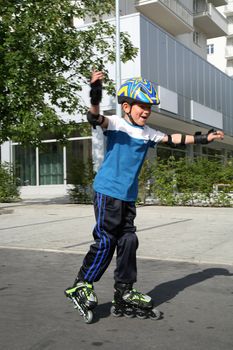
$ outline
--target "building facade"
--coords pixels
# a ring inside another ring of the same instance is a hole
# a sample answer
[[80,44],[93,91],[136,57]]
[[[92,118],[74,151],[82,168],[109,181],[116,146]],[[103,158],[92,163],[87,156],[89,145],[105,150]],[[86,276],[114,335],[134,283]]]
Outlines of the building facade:
[[[213,127],[224,130],[226,136],[223,142],[217,142],[204,146],[190,145],[184,149],[179,147],[172,149],[164,145],[159,145],[155,151],[150,152],[149,157],[154,157],[158,156],[162,158],[172,155],[176,157],[195,156],[202,155],[208,157],[216,156],[223,160],[233,156],[233,80],[227,75],[208,62],[206,49],[207,39],[214,37],[222,37],[228,33],[228,23],[227,18],[217,11],[216,6],[226,6],[228,2],[223,0],[208,1],[202,0],[182,0],[178,1],[172,0],[120,0],[121,18],[120,23],[121,31],[128,32],[134,45],[139,48],[138,55],[135,60],[121,65],[122,81],[134,76],[141,76],[152,81],[157,88],[161,102],[160,106],[153,108],[149,125],[167,133],[187,133],[192,134],[198,131],[206,132]],[[65,193],[69,182],[69,170],[74,158],[84,161],[92,156],[96,171],[102,161],[104,150],[104,142],[101,131],[97,129],[88,137],[82,137],[78,135],[71,139],[69,145],[62,147],[55,140],[45,140],[43,149],[29,149],[25,150],[19,145],[9,142],[1,146],[2,160],[11,161],[19,167],[19,176],[22,186],[22,195],[30,194],[35,196],[44,192],[48,194],[54,192]],[[104,95],[101,107],[105,115],[115,114],[115,100],[111,97]],[[83,97],[89,105],[88,91],[89,87],[83,86]],[[109,65],[110,78],[115,78],[115,65]],[[77,26],[86,26],[91,24],[87,18],[86,23],[76,22]],[[115,24],[114,16],[107,19]]]
[[233,0],[229,0],[227,5],[218,7],[218,11],[225,17],[228,23],[228,28],[227,35],[223,36],[219,38],[212,38],[207,41],[207,57],[208,61],[224,72],[232,78],[233,76]]

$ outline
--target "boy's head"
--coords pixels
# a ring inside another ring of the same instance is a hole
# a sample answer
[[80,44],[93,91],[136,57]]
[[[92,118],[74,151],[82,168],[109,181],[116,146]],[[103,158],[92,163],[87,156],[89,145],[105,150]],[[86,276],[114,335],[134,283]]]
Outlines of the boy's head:
[[152,105],[158,105],[160,102],[156,91],[152,83],[146,79],[140,78],[133,78],[129,79],[122,84],[118,92],[118,103],[122,103],[122,108],[125,114],[133,125],[144,126],[147,120],[150,115]]

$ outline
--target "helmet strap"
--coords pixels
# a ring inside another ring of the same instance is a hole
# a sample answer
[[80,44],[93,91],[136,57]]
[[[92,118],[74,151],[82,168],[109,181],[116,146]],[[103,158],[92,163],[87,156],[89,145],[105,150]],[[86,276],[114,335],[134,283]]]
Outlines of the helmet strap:
[[132,105],[131,103],[130,108],[130,112],[128,113],[126,113],[131,123],[135,126],[139,126],[134,120],[131,115],[131,111],[133,103]]

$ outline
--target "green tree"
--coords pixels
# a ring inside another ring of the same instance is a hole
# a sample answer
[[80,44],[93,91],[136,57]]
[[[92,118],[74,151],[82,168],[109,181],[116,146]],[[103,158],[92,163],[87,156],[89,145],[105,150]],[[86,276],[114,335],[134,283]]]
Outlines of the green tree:
[[[58,134],[68,136],[77,126],[74,122],[62,120],[61,113],[71,114],[78,113],[84,113],[86,109],[80,96],[83,84],[89,83],[90,71],[93,67],[104,69],[107,62],[114,62],[115,58],[114,44],[115,40],[115,27],[108,22],[101,19],[103,15],[111,13],[114,9],[114,0],[82,0],[78,1],[70,0],[54,0],[50,1],[44,0],[0,0],[0,137],[0,143],[10,139],[27,143],[32,142],[37,145],[42,137],[40,129]],[[132,46],[127,33],[121,33],[121,58],[123,62],[134,58],[138,51]],[[84,19],[88,17],[95,21],[92,25],[78,30],[74,25],[74,19]],[[105,88],[109,94],[114,94],[114,87],[106,72]]]

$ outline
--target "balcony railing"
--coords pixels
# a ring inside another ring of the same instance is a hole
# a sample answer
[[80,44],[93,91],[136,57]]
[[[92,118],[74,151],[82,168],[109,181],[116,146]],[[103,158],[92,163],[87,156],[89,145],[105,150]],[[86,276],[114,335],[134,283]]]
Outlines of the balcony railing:
[[233,3],[230,3],[224,7],[224,14],[228,17],[229,16],[233,16]]
[[138,11],[145,15],[147,17],[170,33],[170,34],[175,35],[181,34],[193,31],[193,16],[191,12],[178,1],[170,0],[135,0],[135,5]]
[[225,51],[225,55],[226,59],[233,59],[233,47],[226,47]]
[[216,7],[226,5],[228,4],[228,0],[211,0],[213,1],[210,0],[211,3]]
[[225,17],[220,14],[213,5],[209,3],[205,3],[203,9],[199,10],[194,13],[194,24],[201,29],[202,32],[205,33],[206,37],[209,38],[224,36],[228,34],[228,23]]
[[228,36],[232,37],[233,35],[233,24],[228,24]]

